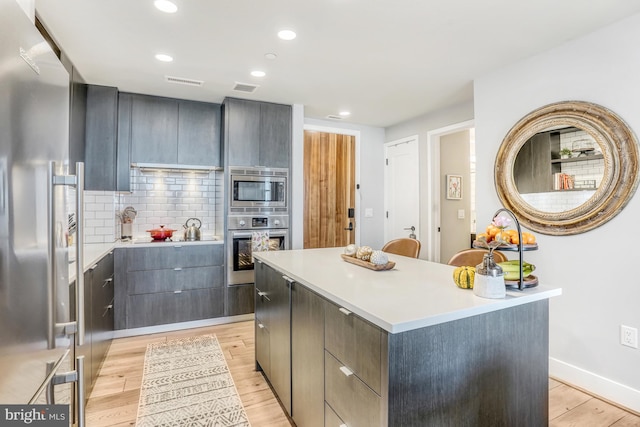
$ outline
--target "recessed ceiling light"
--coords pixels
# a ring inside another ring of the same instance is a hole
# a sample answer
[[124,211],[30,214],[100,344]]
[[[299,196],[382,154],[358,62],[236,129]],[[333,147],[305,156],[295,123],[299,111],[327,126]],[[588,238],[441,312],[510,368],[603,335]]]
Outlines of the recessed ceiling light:
[[168,0],[155,0],[154,3],[155,7],[161,11],[167,13],[175,13],[178,9],[176,5],[170,1]]
[[173,57],[169,56],[171,55],[163,54],[156,54],[155,57],[158,60],[164,62],[171,62],[173,61]]
[[264,55],[266,59],[273,60],[275,60],[277,57],[278,56],[274,53],[267,53]]
[[294,31],[290,30],[282,30],[278,32],[278,36],[280,39],[287,40],[291,40],[295,39],[297,35],[296,34]]
[[256,70],[252,71],[251,70],[251,75],[255,77],[263,77],[267,74],[264,71]]
[[341,116],[349,116],[351,113],[348,111],[342,111],[338,114]]

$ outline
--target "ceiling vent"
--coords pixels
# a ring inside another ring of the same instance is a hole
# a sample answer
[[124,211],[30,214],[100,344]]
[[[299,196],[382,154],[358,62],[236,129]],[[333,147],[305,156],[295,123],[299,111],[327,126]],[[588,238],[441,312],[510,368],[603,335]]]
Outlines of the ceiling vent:
[[169,83],[180,84],[190,86],[194,86],[199,87],[203,86],[204,82],[204,81],[185,78],[172,76],[165,76],[165,81]]
[[235,86],[233,88],[234,91],[237,91],[247,93],[253,93],[259,86],[257,85],[246,83],[235,82]]
[[343,117],[338,115],[329,115],[325,117],[328,119],[339,120],[343,120]]

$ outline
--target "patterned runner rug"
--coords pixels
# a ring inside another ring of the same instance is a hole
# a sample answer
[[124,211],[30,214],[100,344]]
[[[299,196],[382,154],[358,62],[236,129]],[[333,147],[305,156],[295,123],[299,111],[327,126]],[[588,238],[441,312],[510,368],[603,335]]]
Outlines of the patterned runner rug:
[[186,426],[228,427],[246,427],[250,425],[227,365],[222,351],[215,335],[203,335],[147,345],[136,425],[140,427],[163,426],[169,427]]

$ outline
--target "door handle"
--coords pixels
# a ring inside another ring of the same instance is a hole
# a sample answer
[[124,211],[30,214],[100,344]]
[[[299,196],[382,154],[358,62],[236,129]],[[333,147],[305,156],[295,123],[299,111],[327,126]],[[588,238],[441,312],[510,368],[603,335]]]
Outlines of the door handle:
[[351,222],[349,222],[349,226],[346,228],[344,228],[344,230],[351,231],[353,231],[354,227],[353,229],[353,223]]
[[415,226],[410,226],[412,227],[404,228],[404,230],[409,230],[412,232],[409,234],[409,238],[416,239],[415,228]]

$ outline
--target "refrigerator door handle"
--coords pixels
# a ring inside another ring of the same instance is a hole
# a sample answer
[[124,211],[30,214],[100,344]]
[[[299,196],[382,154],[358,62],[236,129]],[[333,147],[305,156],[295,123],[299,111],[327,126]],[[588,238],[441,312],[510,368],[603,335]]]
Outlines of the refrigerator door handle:
[[[58,328],[63,328],[66,333],[74,331],[76,335],[76,345],[83,345],[85,337],[84,294],[84,253],[83,249],[84,241],[84,163],[80,162],[76,163],[76,175],[55,175],[55,162],[49,162],[48,197],[47,201],[49,242],[48,253],[48,297],[49,307],[48,320],[49,326],[47,335],[49,348],[55,348],[55,333]],[[56,313],[57,297],[55,253],[56,249],[54,191],[55,185],[72,186],[76,187],[76,221],[77,225],[76,252],[76,305],[75,322],[61,323],[56,323],[57,317]]]
[[[76,382],[76,390],[77,420],[77,427],[85,427],[86,422],[85,413],[85,402],[84,395],[85,391],[84,374],[84,356],[78,356],[76,359],[76,370],[68,372],[53,375],[47,385],[46,394],[46,400],[47,404],[55,404],[54,386],[58,385],[65,384]],[[54,370],[54,363],[47,364],[47,369],[49,373]]]

